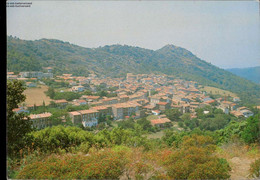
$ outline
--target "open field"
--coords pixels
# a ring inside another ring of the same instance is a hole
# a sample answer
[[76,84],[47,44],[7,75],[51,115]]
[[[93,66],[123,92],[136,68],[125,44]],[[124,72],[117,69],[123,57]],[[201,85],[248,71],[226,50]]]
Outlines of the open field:
[[38,105],[42,105],[43,101],[45,101],[45,104],[48,105],[50,104],[51,99],[47,96],[46,95],[44,92],[48,90],[48,86],[41,85],[41,86],[34,88],[27,88],[24,92],[24,93],[26,96],[25,104],[26,103],[28,105],[34,105],[34,104]]
[[160,139],[164,134],[163,130],[155,133],[149,134],[147,136],[148,139],[154,139],[159,138]]
[[237,94],[231,92],[226,90],[224,90],[217,88],[208,86],[203,86],[205,87],[200,89],[200,90],[208,92],[206,93],[218,94],[222,96],[226,96],[237,97]]

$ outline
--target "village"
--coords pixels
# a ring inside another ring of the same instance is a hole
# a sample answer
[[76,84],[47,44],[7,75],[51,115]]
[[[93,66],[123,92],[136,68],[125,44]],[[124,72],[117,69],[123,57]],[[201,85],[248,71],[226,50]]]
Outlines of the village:
[[[220,109],[226,114],[230,114],[238,118],[253,116],[253,112],[247,108],[239,105],[240,98],[227,96],[215,98],[211,97],[207,92],[199,90],[202,86],[193,81],[188,81],[164,75],[146,74],[137,74],[127,73],[126,77],[117,78],[103,77],[99,77],[94,73],[90,74],[86,77],[82,76],[73,76],[73,74],[64,74],[60,76],[53,76],[52,67],[46,67],[43,72],[21,72],[15,75],[14,72],[7,72],[7,79],[11,80],[15,79],[23,81],[28,88],[32,88],[44,83],[41,79],[51,79],[57,82],[66,82],[69,86],[68,91],[77,93],[81,93],[87,90],[93,92],[97,91],[97,86],[100,86],[112,89],[109,93],[117,94],[115,97],[111,97],[92,95],[83,95],[79,98],[68,101],[65,99],[52,100],[52,104],[59,109],[65,109],[67,105],[74,106],[88,106],[87,109],[72,111],[67,112],[67,116],[74,125],[82,125],[85,127],[94,127],[98,125],[100,117],[109,117],[113,120],[118,121],[130,118],[137,119],[153,115],[158,118],[150,120],[152,125],[160,128],[169,127],[172,122],[165,114],[165,110],[176,109],[183,114],[189,113],[190,118],[197,118],[196,109],[211,106]],[[23,112],[28,113],[34,127],[40,129],[53,125],[50,118],[53,114],[47,111],[39,114],[32,114],[31,111],[42,105],[28,104],[24,104],[13,110],[17,113]],[[203,111],[205,115],[209,111]],[[65,121],[65,117],[61,117]]]

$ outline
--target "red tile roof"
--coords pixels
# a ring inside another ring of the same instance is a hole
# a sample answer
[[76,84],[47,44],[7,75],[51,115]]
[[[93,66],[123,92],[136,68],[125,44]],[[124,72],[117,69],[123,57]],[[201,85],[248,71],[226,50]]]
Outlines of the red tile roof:
[[57,104],[60,103],[67,103],[68,101],[64,99],[60,99],[62,100],[57,100],[53,101]]
[[162,119],[157,119],[151,120],[151,124],[153,125],[158,124],[162,124],[166,123],[171,122],[168,118],[160,118]]
[[68,113],[74,116],[79,115],[81,115],[79,112],[75,111],[71,112]]
[[160,105],[167,105],[169,103],[165,102],[160,102],[156,104]]
[[52,114],[48,112],[47,113],[37,114],[31,114],[29,117],[32,119],[45,118],[47,118],[51,116]]

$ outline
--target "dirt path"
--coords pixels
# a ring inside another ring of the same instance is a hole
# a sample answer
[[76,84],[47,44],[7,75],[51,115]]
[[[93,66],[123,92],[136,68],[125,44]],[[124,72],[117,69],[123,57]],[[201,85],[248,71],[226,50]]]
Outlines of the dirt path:
[[254,163],[254,159],[250,159],[245,157],[234,157],[228,161],[232,169],[231,173],[231,179],[234,180],[251,179],[247,177],[249,173],[250,165],[253,161]]

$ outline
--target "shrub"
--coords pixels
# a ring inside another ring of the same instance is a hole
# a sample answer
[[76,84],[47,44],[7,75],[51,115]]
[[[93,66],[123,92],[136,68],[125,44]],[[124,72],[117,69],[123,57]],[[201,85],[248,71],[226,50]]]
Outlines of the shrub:
[[260,122],[259,117],[258,115],[254,117],[250,117],[246,119],[247,123],[246,126],[241,135],[242,139],[247,143],[253,143],[257,141],[258,139],[259,141],[260,135],[260,131],[259,126],[260,128]]
[[250,170],[250,172],[249,176],[253,178],[259,178],[260,176],[260,158],[256,160],[252,163],[251,163],[250,168],[249,172]]
[[127,154],[123,151],[118,151],[116,152],[110,149],[104,149],[104,151],[97,151],[93,152],[87,156],[85,155],[73,155],[67,154],[62,156],[56,155],[52,155],[46,158],[42,161],[35,162],[27,165],[21,170],[17,176],[17,178],[22,179],[35,179],[33,178],[42,179],[117,179],[123,174],[125,166],[128,161]]
[[160,157],[161,164],[165,169],[167,173],[165,174],[171,179],[226,179],[230,177],[229,172],[231,169],[225,159],[220,159],[213,155],[216,146],[215,146],[211,137],[207,136],[192,135],[190,136],[184,136],[181,145],[180,143],[180,148],[174,149],[170,151],[165,151],[164,153],[160,154],[161,158]]

